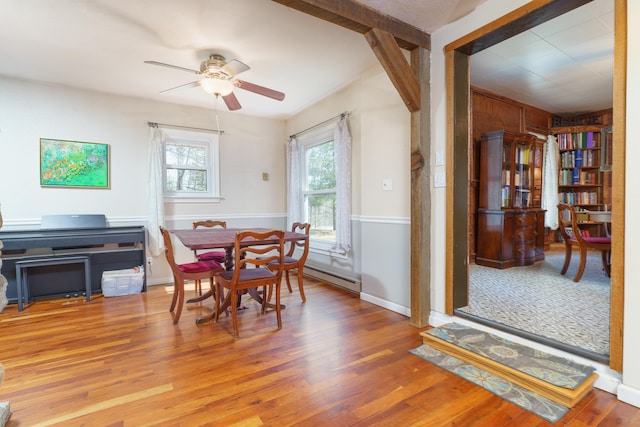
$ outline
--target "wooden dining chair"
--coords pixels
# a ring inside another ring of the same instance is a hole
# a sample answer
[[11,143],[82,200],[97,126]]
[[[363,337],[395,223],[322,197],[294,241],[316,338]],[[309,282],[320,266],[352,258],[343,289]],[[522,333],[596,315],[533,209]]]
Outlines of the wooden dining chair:
[[563,204],[558,204],[559,225],[559,229],[565,244],[565,261],[560,274],[565,274],[571,262],[572,248],[577,246],[580,256],[580,262],[577,273],[573,280],[575,282],[579,282],[584,272],[586,264],[588,250],[596,250],[601,252],[603,267],[606,275],[610,278],[610,267],[611,237],[590,237],[584,236],[578,224],[575,209],[573,205]]
[[[282,276],[282,271],[284,252],[284,230],[270,230],[262,232],[247,230],[237,232],[234,247],[234,269],[219,272],[214,276],[219,295],[223,295],[222,288],[227,288],[230,301],[229,306],[231,310],[233,327],[233,334],[235,339],[239,338],[238,315],[238,292],[244,290],[262,287],[262,295],[266,295],[268,287],[275,286],[275,303],[274,307],[276,312],[278,329],[282,328],[280,298],[280,284]],[[222,309],[219,297],[216,301],[216,322]],[[268,301],[263,296],[262,301],[262,313],[265,313]],[[271,262],[276,262],[277,267],[267,268]],[[250,242],[250,246],[246,245]]]
[[[292,288],[290,281],[289,272],[293,270],[297,270],[297,275],[299,291],[303,303],[306,302],[306,298],[303,285],[303,271],[309,249],[309,243],[310,223],[303,223],[297,222],[292,225],[292,231],[294,232],[306,234],[308,239],[302,240],[290,241],[288,244],[288,248],[283,260],[283,271],[289,292],[292,293]],[[297,249],[302,251],[298,257],[295,257]],[[271,297],[271,288],[269,288],[268,301]],[[275,263],[274,260],[271,265]]]
[[199,281],[203,279],[209,279],[214,299],[218,301],[217,292],[214,285],[214,277],[217,272],[224,271],[224,267],[220,263],[213,261],[199,261],[191,263],[177,264],[175,260],[174,252],[170,234],[164,227],[160,226],[160,230],[164,240],[166,259],[172,270],[174,281],[174,290],[170,310],[172,313],[176,310],[174,316],[173,323],[176,324],[179,320],[184,302],[184,285],[187,280]]
[[[213,261],[224,265],[226,255],[226,251],[215,251],[199,252],[198,250],[194,250],[194,255],[197,261]],[[199,221],[193,222],[192,228],[196,229],[199,227],[205,227],[210,228],[217,227],[226,228],[227,226],[226,221],[214,220],[205,220],[203,221]],[[195,289],[196,295],[202,295],[201,283],[198,279],[195,283]]]

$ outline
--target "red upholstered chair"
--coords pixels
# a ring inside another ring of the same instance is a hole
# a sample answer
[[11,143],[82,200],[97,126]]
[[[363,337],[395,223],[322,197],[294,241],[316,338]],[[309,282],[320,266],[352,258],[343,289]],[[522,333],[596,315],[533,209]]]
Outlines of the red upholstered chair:
[[[232,316],[234,338],[239,338],[238,317],[237,312],[238,292],[248,289],[262,287],[263,295],[266,295],[267,287],[275,286],[275,310],[277,314],[277,321],[278,329],[282,328],[280,298],[280,284],[282,276],[282,270],[284,251],[284,230],[271,230],[260,232],[248,230],[237,232],[234,247],[234,266],[233,270],[218,272],[215,276],[215,281],[218,288],[218,294],[222,296],[222,287],[229,289],[230,305]],[[216,322],[221,311],[220,298],[216,300]],[[262,298],[262,313],[266,312],[267,298]],[[273,261],[277,267],[267,268]],[[252,246],[245,246],[248,240]]]
[[175,325],[179,320],[184,302],[184,283],[188,280],[196,280],[209,279],[214,298],[217,302],[218,299],[216,290],[214,286],[214,275],[220,271],[224,271],[224,267],[220,263],[213,261],[199,261],[191,263],[181,264],[176,264],[171,238],[169,232],[161,226],[160,230],[162,234],[165,247],[165,254],[172,271],[174,279],[174,289],[173,296],[170,308],[170,313],[175,311],[173,322]]
[[565,244],[565,261],[560,274],[565,274],[571,262],[572,248],[577,247],[580,252],[580,262],[577,273],[573,280],[577,282],[581,280],[586,264],[588,250],[597,250],[601,252],[603,267],[606,275],[610,278],[610,265],[611,237],[588,237],[584,236],[578,225],[574,205],[558,204],[559,224],[559,228]]
[[[213,261],[224,265],[226,255],[225,251],[210,251],[199,253],[198,254],[198,250],[194,250],[194,255],[197,261]],[[200,227],[221,227],[226,229],[227,226],[226,221],[210,220],[206,220],[200,221],[193,222],[193,229]],[[199,279],[195,283],[195,290],[197,295],[202,295],[201,283]]]

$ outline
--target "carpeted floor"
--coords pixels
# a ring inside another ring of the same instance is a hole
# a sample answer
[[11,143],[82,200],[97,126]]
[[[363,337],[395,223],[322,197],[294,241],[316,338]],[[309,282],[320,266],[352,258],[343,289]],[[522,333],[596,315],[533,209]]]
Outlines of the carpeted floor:
[[545,260],[532,266],[511,268],[502,270],[470,264],[470,278],[469,282],[470,304],[458,310],[465,313],[505,325],[607,357],[609,353],[609,333],[610,279],[603,273],[600,252],[590,252],[583,278],[577,283],[573,282],[579,261],[578,255],[574,252],[572,262],[566,275],[559,275],[564,261],[564,252],[559,245],[554,245],[554,249],[545,253]]

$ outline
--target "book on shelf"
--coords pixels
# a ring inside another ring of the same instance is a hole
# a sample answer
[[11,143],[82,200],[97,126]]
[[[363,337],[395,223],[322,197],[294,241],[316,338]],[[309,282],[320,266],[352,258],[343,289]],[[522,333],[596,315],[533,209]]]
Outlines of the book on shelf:
[[575,166],[578,167],[582,167],[583,165],[583,150],[579,149],[575,151]]
[[593,132],[587,132],[587,140],[586,147],[589,148],[594,148],[594,141]]
[[572,184],[576,185],[579,184],[580,181],[579,170],[578,168],[573,168],[572,170],[571,168],[572,174]]

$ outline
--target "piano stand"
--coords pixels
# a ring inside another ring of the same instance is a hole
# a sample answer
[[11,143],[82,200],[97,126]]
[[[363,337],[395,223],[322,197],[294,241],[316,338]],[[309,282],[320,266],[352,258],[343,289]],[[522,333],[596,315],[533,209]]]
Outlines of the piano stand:
[[61,257],[34,259],[18,261],[15,263],[16,279],[17,295],[18,311],[23,311],[23,299],[25,304],[30,304],[28,276],[27,272],[29,268],[67,264],[78,264],[82,263],[84,266],[86,294],[86,302],[90,302],[91,298],[91,274],[89,256],[59,256]]

